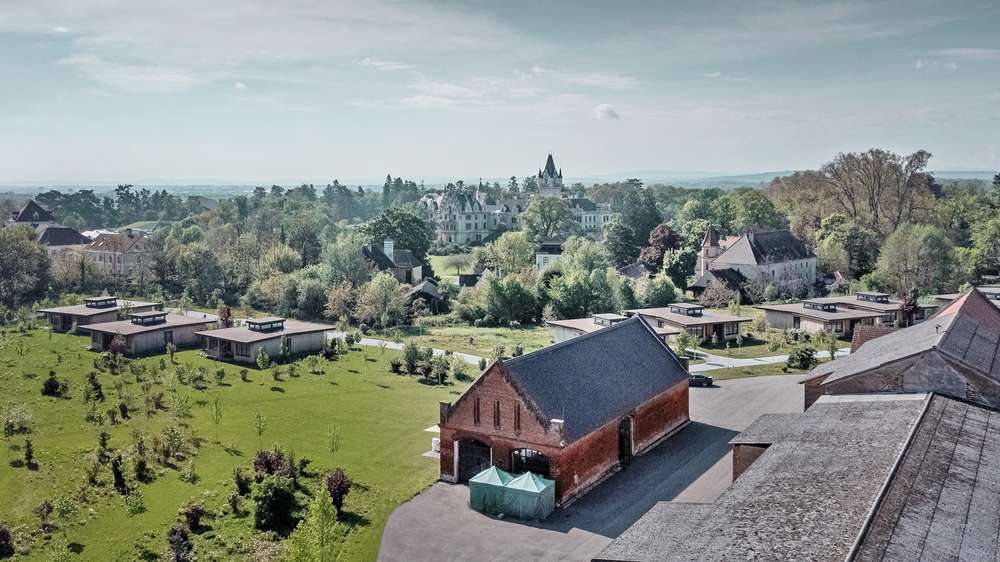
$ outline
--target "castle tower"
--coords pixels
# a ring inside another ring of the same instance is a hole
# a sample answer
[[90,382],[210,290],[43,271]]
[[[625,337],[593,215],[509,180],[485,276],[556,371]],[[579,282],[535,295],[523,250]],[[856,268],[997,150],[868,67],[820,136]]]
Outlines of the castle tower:
[[708,270],[711,269],[711,263],[721,252],[718,233],[712,225],[709,225],[702,242],[701,249],[698,253],[695,275],[699,278]]
[[540,170],[538,176],[538,181],[539,195],[547,197],[562,197],[561,190],[563,186],[563,177],[561,171],[556,169],[551,152],[548,156],[544,170]]

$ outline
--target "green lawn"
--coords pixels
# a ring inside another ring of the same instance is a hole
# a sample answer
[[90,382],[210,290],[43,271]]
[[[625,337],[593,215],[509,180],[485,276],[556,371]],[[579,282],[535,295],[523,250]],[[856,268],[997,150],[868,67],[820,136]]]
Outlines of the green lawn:
[[[726,368],[704,371],[704,374],[712,376],[715,381],[722,380],[753,377],[781,375],[804,374],[810,371],[786,368],[786,364],[783,362],[773,364],[757,365],[749,367],[742,367]],[[820,359],[819,362],[824,363],[829,361],[829,359]]]
[[[437,275],[447,275],[452,276],[456,275],[456,268],[445,268],[445,262],[450,256],[427,255],[427,259]],[[473,272],[470,260],[470,266],[461,269],[460,273],[465,274],[473,273]],[[468,254],[462,254],[462,256],[467,257],[470,255]]]
[[[82,399],[83,380],[98,355],[85,349],[89,339],[37,330],[25,334],[9,333],[0,352],[0,406],[25,403],[32,413],[30,435],[17,435],[2,445],[8,458],[0,466],[0,521],[36,543],[27,560],[47,560],[47,545],[64,537],[74,552],[68,560],[151,560],[166,547],[166,530],[178,519],[177,510],[194,498],[202,502],[208,512],[198,533],[192,535],[199,561],[242,559],[242,546],[259,532],[252,528],[252,517],[231,515],[225,500],[233,489],[232,467],[249,466],[259,443],[253,412],[257,408],[268,417],[263,447],[279,444],[292,447],[297,457],[312,459],[306,484],[340,466],[355,483],[343,507],[349,526],[340,560],[375,560],[383,528],[394,508],[429,487],[438,478],[438,460],[420,455],[430,449],[432,434],[422,430],[438,422],[438,400],[453,400],[469,386],[471,379],[438,387],[410,377],[390,374],[376,351],[370,350],[366,373],[360,349],[326,365],[324,375],[311,374],[300,366],[296,376],[273,382],[268,371],[249,370],[252,382],[241,382],[236,366],[214,362],[191,350],[178,353],[175,362],[213,370],[221,364],[227,370],[223,387],[211,384],[201,391],[180,384],[175,392],[190,393],[191,417],[178,419],[171,410],[160,410],[147,422],[141,412],[122,423],[99,426],[85,420],[86,409]],[[104,463],[99,478],[105,485],[83,488],[85,458],[96,449],[100,429],[111,433],[110,448],[124,451],[132,442],[133,429],[147,436],[147,443],[167,425],[178,425],[189,443],[198,481],[192,485],[178,479],[186,460],[167,466],[151,462],[156,478],[152,483],[138,485],[144,496],[145,512],[128,518],[121,499],[111,485],[111,470]],[[79,510],[65,521],[55,520],[57,529],[42,533],[32,510],[43,501],[66,495],[73,498]],[[108,407],[117,402],[115,379],[124,380],[123,392],[135,394],[141,405],[144,392],[131,373],[116,376],[100,375]],[[70,382],[69,399],[44,397],[39,391],[50,368]],[[342,445],[334,458],[324,447],[324,431],[330,423],[341,427]],[[225,409],[218,431],[221,443],[216,443],[216,430],[208,412],[216,395]],[[21,463],[25,436],[33,441],[37,468],[32,470]],[[21,369],[14,349],[21,338],[31,346]],[[142,360],[148,365],[159,364],[160,356]],[[158,383],[151,390],[172,393]],[[388,351],[384,359],[385,365],[395,352]],[[236,443],[236,452],[223,446]]]
[[[503,328],[478,328],[471,326],[455,326],[440,328],[422,328],[414,326],[403,326],[398,327],[406,337],[419,345],[470,354],[482,357],[491,357],[495,345],[505,345],[505,354],[510,356],[514,345],[521,344],[525,354],[551,345],[554,340],[554,332],[551,327],[533,326],[523,326],[515,329]],[[383,339],[380,333],[373,331],[367,337],[375,339]]]
[[[770,350],[767,342],[745,336],[744,337],[742,346],[738,346],[735,341],[729,341],[730,349],[730,357],[735,358],[757,358],[788,354],[795,346],[803,344],[783,344],[775,351]],[[709,341],[697,347],[697,351],[726,357],[726,342],[720,342],[713,346]],[[850,340],[838,339],[837,344],[839,348],[849,348],[851,344]],[[809,343],[819,351],[825,351],[827,346],[815,343]]]

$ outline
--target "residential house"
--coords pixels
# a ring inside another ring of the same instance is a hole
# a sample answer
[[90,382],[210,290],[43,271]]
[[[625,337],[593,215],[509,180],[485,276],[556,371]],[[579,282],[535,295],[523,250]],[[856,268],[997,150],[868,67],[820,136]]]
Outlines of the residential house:
[[563,246],[566,241],[565,237],[561,235],[556,235],[542,242],[536,252],[536,268],[542,270],[553,264],[560,259],[563,251]]
[[816,367],[804,381],[804,405],[807,409],[823,395],[883,393],[937,392],[996,408],[1000,406],[1000,311],[980,290],[970,289],[927,321],[865,342],[854,353]]
[[423,263],[416,259],[409,250],[394,248],[393,240],[385,240],[382,247],[373,244],[362,246],[362,253],[365,259],[372,263],[378,272],[387,271],[393,274],[399,282],[410,284],[423,279]]
[[51,213],[32,200],[28,200],[21,208],[12,212],[10,220],[11,224],[28,224],[36,228],[43,225],[56,225],[59,223]]
[[146,235],[140,231],[129,228],[122,233],[106,234],[100,234],[87,245],[83,247],[82,251],[87,258],[105,271],[106,275],[117,285],[127,280],[140,279],[147,275],[151,265],[149,254],[149,241]]
[[432,278],[428,278],[413,286],[407,294],[408,300],[412,303],[420,298],[428,310],[433,314],[437,314],[442,300],[442,297],[438,290],[438,285]]
[[642,316],[651,325],[658,328],[667,328],[678,332],[682,329],[697,336],[703,341],[710,341],[714,335],[720,341],[735,340],[740,332],[740,324],[751,321],[751,318],[741,317],[706,311],[702,305],[683,303],[675,303],[665,307],[627,310],[629,314]]
[[126,305],[134,312],[148,312],[160,307],[159,303],[132,301],[111,296],[84,298],[84,304],[40,309],[39,313],[45,314],[47,320],[56,332],[67,332],[75,322],[79,328],[87,325],[111,322],[119,320],[119,310]]
[[916,394],[900,396],[873,395],[825,397],[804,413],[763,415],[732,441],[734,483],[712,503],[659,502],[593,559],[600,562],[743,562],[749,560],[831,562],[908,562],[922,560],[993,560],[998,556],[997,523],[1000,518],[1000,480],[996,476],[1000,460],[1000,414],[997,410],[943,395]]
[[40,241],[46,245],[48,254],[51,257],[54,253],[65,250],[81,250],[85,247],[90,244],[91,240],[74,229],[67,227],[46,224],[42,224],[35,227]]
[[702,278],[711,270],[732,269],[746,279],[765,279],[767,283],[793,293],[800,292],[816,284],[816,257],[804,244],[793,236],[790,231],[779,231],[748,233],[731,241],[720,237],[711,225],[706,232],[696,268],[696,274],[699,278],[694,285],[707,287],[708,282],[702,282]]
[[655,276],[656,271],[641,261],[637,261],[617,269],[618,273],[633,280],[638,280]]
[[97,351],[108,351],[116,337],[123,336],[126,342],[126,355],[131,356],[153,353],[165,353],[167,344],[173,344],[179,348],[190,347],[198,343],[196,333],[207,326],[211,320],[171,314],[161,311],[133,312],[127,320],[85,325],[79,328],[91,334],[91,348]]
[[454,191],[449,191],[441,194],[428,194],[421,198],[420,204],[427,209],[436,225],[437,242],[445,243],[466,244],[480,242],[486,238],[492,230],[489,224],[491,217],[484,204],[473,194]]
[[[859,292],[854,295],[809,299],[808,302],[823,306],[834,305],[839,310],[860,311],[878,313],[875,317],[863,319],[861,323],[867,325],[879,324],[904,326],[908,324],[917,324],[924,321],[936,306],[919,303],[911,318],[903,318],[899,309],[903,304],[902,300],[891,298],[890,294],[877,292]],[[795,328],[795,314],[790,314],[784,309],[792,304],[782,306],[763,306],[757,307],[769,311],[768,320],[772,327],[782,329]]]
[[530,472],[555,481],[555,502],[564,506],[605,476],[629,464],[633,456],[640,455],[688,423],[688,373],[683,364],[642,318],[632,318],[594,332],[510,360],[498,360],[489,367],[456,402],[440,402],[440,478],[448,482],[463,482],[491,466],[516,474]]
[[739,295],[743,295],[743,284],[746,279],[739,271],[731,268],[725,268],[721,269],[709,269],[696,280],[688,289],[692,291],[693,298],[700,298],[704,292],[713,282],[717,283]]
[[281,338],[285,338],[293,356],[312,354],[319,352],[326,340],[325,332],[333,328],[329,326],[303,322],[277,317],[247,319],[242,326],[197,332],[195,335],[201,338],[203,348],[207,354],[217,359],[248,363],[255,362],[261,349],[268,357],[277,358],[281,353]]
[[852,336],[857,325],[873,325],[877,322],[884,323],[886,312],[866,309],[853,309],[842,306],[838,307],[837,302],[825,302],[819,299],[812,299],[792,304],[757,306],[757,308],[765,311],[766,320],[771,327],[777,329],[800,329],[811,335],[823,330],[835,333],[839,337]]

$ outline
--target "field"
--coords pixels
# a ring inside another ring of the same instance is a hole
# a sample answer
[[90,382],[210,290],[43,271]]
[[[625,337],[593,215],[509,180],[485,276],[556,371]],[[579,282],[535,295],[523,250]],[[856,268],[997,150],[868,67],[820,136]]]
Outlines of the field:
[[[293,448],[296,458],[311,458],[305,486],[340,466],[355,483],[345,501],[343,519],[348,525],[340,560],[375,560],[383,526],[395,507],[430,486],[438,477],[438,460],[422,456],[431,446],[432,433],[422,431],[438,422],[438,400],[454,400],[472,382],[468,376],[440,387],[415,378],[390,374],[385,366],[394,353],[389,350],[384,358],[370,348],[366,367],[359,349],[326,364],[324,374],[311,374],[303,367],[275,382],[268,371],[250,370],[250,382],[242,382],[236,366],[213,362],[193,350],[179,352],[174,359],[179,366],[208,369],[209,384],[203,391],[181,384],[169,390],[170,375],[146,373],[144,382],[163,379],[150,390],[170,394],[190,395],[190,416],[178,417],[173,409],[159,409],[147,420],[136,406],[127,420],[100,425],[88,420],[83,397],[84,375],[92,369],[97,354],[85,349],[89,338],[36,331],[7,333],[0,354],[0,409],[15,404],[26,405],[32,413],[30,433],[16,435],[3,444],[7,458],[0,466],[0,521],[13,528],[20,545],[34,544],[26,560],[47,560],[49,545],[69,543],[71,560],[153,560],[166,549],[166,531],[178,518],[178,509],[198,499],[208,511],[197,534],[191,534],[199,561],[240,559],[248,541],[257,535],[252,516],[232,514],[225,500],[234,489],[232,473],[235,466],[249,466],[257,449],[277,444]],[[88,457],[97,449],[99,431],[109,432],[111,451],[125,451],[133,442],[133,431],[152,442],[168,426],[177,426],[185,436],[188,450],[184,458],[164,465],[151,460],[155,480],[137,486],[144,496],[142,513],[129,517],[114,486],[108,462],[99,465],[98,485],[84,485]],[[108,406],[118,403],[117,383],[141,405],[144,393],[134,374],[109,375],[99,375]],[[77,511],[61,519],[51,514],[52,526],[43,533],[33,510],[44,501],[62,497],[71,499]],[[69,383],[69,398],[42,397],[40,390],[50,368]],[[325,449],[324,432],[331,423],[341,428],[342,444],[335,456]],[[209,414],[215,396],[220,399],[224,414],[217,429]],[[32,440],[37,467],[23,464],[25,437]],[[189,459],[193,459],[196,483],[185,483],[179,478]],[[264,435],[259,440],[255,427],[255,408],[267,417]],[[222,386],[216,385],[210,374],[220,365],[227,371]],[[29,344],[22,364],[15,352],[19,339]],[[140,360],[154,371],[161,356]],[[167,357],[165,374],[177,369]]]
[[[548,346],[554,341],[554,332],[551,327],[535,326],[525,326],[518,328],[479,328],[467,326],[432,327],[404,326],[398,328],[408,340],[423,346],[449,350],[484,357],[491,357],[495,345],[505,345],[505,356],[510,356],[514,345],[522,345],[525,354]],[[375,339],[385,339],[376,331],[372,331],[367,337]]]
[[[782,375],[805,374],[810,371],[786,368],[786,363],[777,363],[751,366],[747,367],[721,368],[703,372],[707,375],[712,376],[714,380],[726,380],[730,379]],[[820,359],[818,363],[824,363],[829,361],[829,359]]]
[[[434,271],[438,275],[445,275],[452,276],[456,275],[456,268],[445,268],[445,262],[450,256],[428,255],[427,258]],[[460,273],[465,274],[469,274],[473,273],[471,262],[469,262],[469,265],[461,269]],[[463,257],[469,257],[469,254],[462,254]]]

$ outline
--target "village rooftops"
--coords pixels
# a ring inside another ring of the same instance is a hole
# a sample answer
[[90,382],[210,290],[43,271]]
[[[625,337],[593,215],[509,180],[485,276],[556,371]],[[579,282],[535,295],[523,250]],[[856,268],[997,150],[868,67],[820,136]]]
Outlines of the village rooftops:
[[[886,313],[898,311],[903,301],[891,298],[888,294],[882,293],[858,293],[857,295],[853,295],[810,299],[810,302],[822,304],[836,304],[840,308],[860,308],[879,311]],[[933,308],[937,305],[923,304],[917,304],[921,308]]]
[[207,325],[213,321],[203,318],[196,318],[159,312],[150,313],[135,313],[127,320],[79,326],[80,330],[103,333],[118,334],[128,336],[153,331],[169,329],[175,327],[197,325]]
[[92,298],[84,299],[85,304],[81,305],[75,305],[42,309],[37,312],[44,313],[52,313],[85,317],[105,313],[116,308],[120,308],[127,303],[136,309],[159,307],[159,303],[137,301],[133,301],[125,299],[117,299],[114,297],[96,297]]
[[[333,329],[329,326],[309,323],[274,317],[247,320],[248,325],[244,326],[197,332],[196,335],[214,338],[239,343],[251,343],[292,335],[327,331]],[[266,326],[273,326],[280,320],[281,328],[254,329],[250,327],[251,322]]]
[[639,309],[633,309],[625,312],[659,319],[672,324],[683,326],[691,326],[711,324],[750,322],[751,318],[740,317],[711,312],[705,312],[703,306],[679,303],[675,303],[668,307]]
[[859,320],[870,318],[877,318],[883,316],[885,312],[858,309],[838,308],[835,302],[818,302],[814,299],[795,304],[771,305],[763,305],[754,307],[762,310],[783,312],[824,321]]
[[[989,299],[997,306],[1000,307],[1000,287],[976,287],[980,292]],[[961,293],[956,293],[952,294],[948,294],[932,295],[939,303],[943,301],[952,301],[961,296]]]

